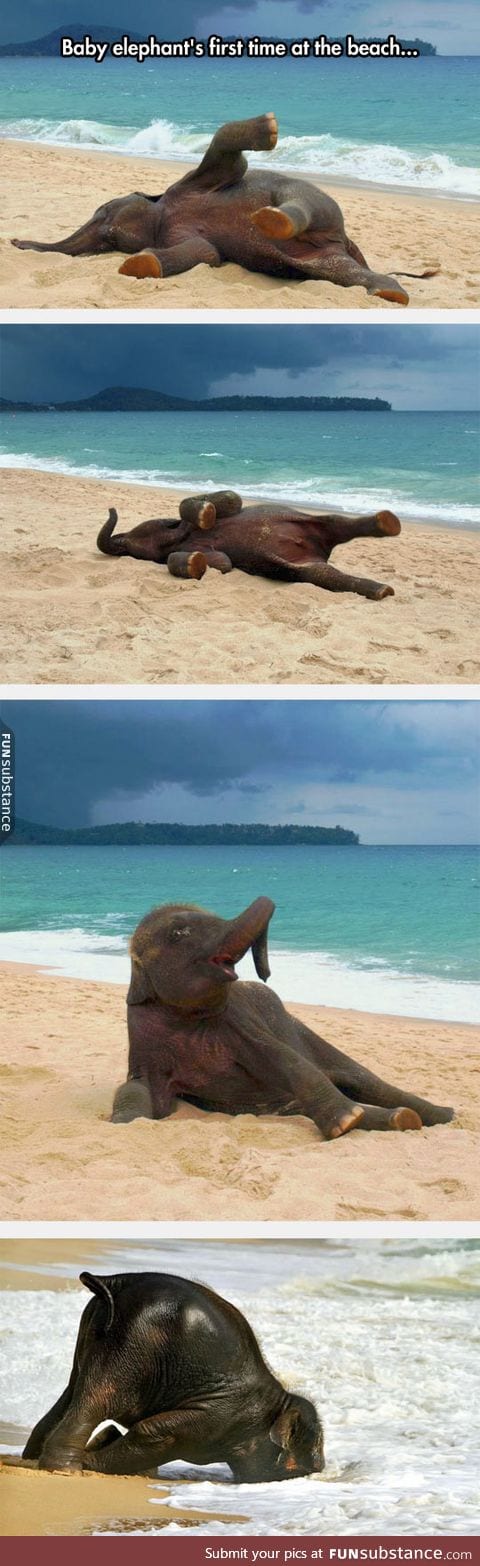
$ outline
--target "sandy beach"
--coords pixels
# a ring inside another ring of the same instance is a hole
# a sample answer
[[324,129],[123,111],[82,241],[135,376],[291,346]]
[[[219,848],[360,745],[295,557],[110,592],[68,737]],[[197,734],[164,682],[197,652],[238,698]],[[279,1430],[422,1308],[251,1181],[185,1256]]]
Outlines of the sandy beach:
[[[103,202],[136,190],[160,193],[185,173],[189,165],[6,140],[2,147],[5,192],[2,218],[0,308],[70,309],[99,308],[158,310],[186,309],[313,310],[320,309],[384,311],[400,308],[367,295],[363,288],[346,289],[325,283],[296,283],[253,274],[230,262],[215,271],[202,264],[189,273],[163,280],[135,280],[119,275],[120,258],[116,255],[78,259],[56,254],[21,252],[11,247],[11,237],[58,241],[86,221]],[[480,300],[480,273],[478,261],[477,210],[474,204],[355,186],[340,187],[325,180],[320,181],[341,204],[348,233],[366,254],[370,266],[383,272],[422,271],[429,267],[440,267],[439,275],[430,279],[406,281],[412,307],[419,309],[473,308]]]
[[196,1528],[201,1522],[236,1521],[242,1523],[247,1520],[245,1513],[234,1518],[219,1511],[202,1513],[190,1507],[183,1512],[176,1505],[174,1511],[161,1501],[170,1492],[164,1484],[154,1483],[146,1477],[116,1476],[82,1473],[47,1473],[13,1459],[11,1463],[0,1459],[0,1493],[2,1505],[2,1536],[42,1537],[60,1535],[79,1536],[113,1531],[125,1534],[159,1529],[175,1522],[181,1529]]
[[209,1114],[184,1104],[164,1123],[140,1120],[121,1127],[109,1123],[113,1092],[126,1073],[127,1037],[123,986],[47,976],[24,964],[1,964],[4,1018],[1,1071],[4,1100],[0,1200],[3,1220],[145,1220],[325,1220],[382,1219],[465,1220],[480,1216],[480,1072],[478,1038],[473,1027],[382,1016],[322,1007],[292,1007],[310,1026],[378,1072],[457,1109],[454,1123],[409,1133],[352,1133],[333,1144],[322,1142],[313,1123],[302,1117],[281,1118]]
[[5,469],[2,475],[2,520],[5,626],[3,674],[7,682],[129,683],[234,683],[474,682],[480,675],[477,599],[478,541],[472,532],[406,523],[399,538],[356,540],[334,555],[344,570],[358,570],[393,585],[396,595],[376,603],[352,594],[330,594],[309,584],[287,584],[249,576],[237,570],[226,576],[212,570],[199,582],[174,579],[164,567],[128,558],[103,557],[96,549],[96,534],[113,502],[125,529],[150,516],[176,516],[181,493],[146,486],[71,477],[33,470]]

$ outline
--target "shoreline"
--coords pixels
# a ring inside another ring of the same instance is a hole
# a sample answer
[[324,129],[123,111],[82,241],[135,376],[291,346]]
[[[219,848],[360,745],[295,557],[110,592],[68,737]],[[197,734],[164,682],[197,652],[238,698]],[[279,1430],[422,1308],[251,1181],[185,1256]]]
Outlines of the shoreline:
[[[112,502],[113,481],[74,477],[38,469],[3,468],[3,512],[5,636],[3,670],[5,683],[134,684],[176,685],[217,684],[472,683],[480,677],[476,583],[478,549],[473,531],[409,521],[394,539],[355,539],[333,558],[343,568],[391,584],[396,595],[375,603],[350,593],[331,593],[302,582],[291,584],[234,570],[226,576],[210,569],[201,581],[180,580],[155,563],[105,556],[96,550],[96,536]],[[131,528],[146,517],[171,514],[173,491],[160,486],[114,481],[120,528]]]
[[[6,462],[0,454],[0,471],[8,475],[16,473],[41,473],[68,479],[78,479],[82,482],[128,486],[150,490],[160,489],[166,495],[184,495],[186,491],[193,491],[200,485],[199,492],[203,492],[201,479],[191,478],[176,482],[168,481],[163,478],[150,481],[127,476],[122,472],[117,476],[113,470],[106,476],[78,467],[46,466],[49,459],[45,459],[45,466],[40,458],[24,464]],[[342,506],[338,500],[332,501],[330,508],[321,496],[317,502],[314,497],[306,500],[290,495],[264,491],[260,497],[254,484],[252,487],[242,486],[242,494],[250,503],[259,504],[263,502],[290,505],[304,511],[322,515],[333,509],[340,515],[349,515],[348,508]],[[406,516],[402,523],[402,529],[421,526],[436,536],[439,531],[450,535],[470,537],[480,532],[480,518],[458,524],[451,520],[443,518],[436,519],[430,512],[423,513],[420,507],[413,515]],[[15,416],[7,412],[5,418]]]
[[[480,195],[441,189],[427,186],[419,188],[414,186],[362,179],[352,175],[340,174],[325,169],[319,174],[303,166],[267,163],[261,164],[256,162],[251,166],[256,169],[275,167],[276,172],[307,180],[322,188],[324,182],[338,189],[378,192],[383,194],[405,196],[421,202],[428,200],[454,202],[469,208],[480,204]],[[2,133],[0,128],[0,148],[4,142],[24,147],[54,148],[60,152],[86,152],[96,157],[111,156],[127,161],[140,157],[138,153],[131,153],[119,147],[108,147],[85,143],[63,142],[56,140],[11,136]],[[141,159],[154,165],[160,162],[171,172],[172,182],[176,169],[180,178],[200,163],[202,154],[193,162],[172,154],[168,160],[156,154],[148,155],[144,153]],[[135,131],[139,132],[149,127],[137,127]]]
[[356,1219],[458,1221],[480,1216],[480,1094],[477,1033],[468,1025],[432,1022],[297,1004],[288,1009],[328,1040],[381,1075],[436,1101],[456,1107],[453,1122],[403,1134],[354,1131],[334,1143],[323,1142],[313,1123],[304,1117],[236,1116],[207,1112],[180,1100],[173,1114],[161,1122],[139,1120],[118,1127],[110,1121],[113,1093],[126,1073],[127,1037],[124,992],[119,985],[46,976],[22,964],[0,964],[4,1025],[2,1079],[5,1093],[4,1132],[0,1178],[2,1220],[131,1221],[141,1212],[145,1222],[192,1220],[200,1213],[205,1220],[339,1221]]
[[[304,309],[398,311],[399,307],[367,294],[362,287],[345,288],[326,282],[282,279],[251,272],[231,261],[213,269],[202,263],[187,273],[167,278],[135,280],[119,273],[120,256],[114,254],[76,259],[56,253],[46,253],[39,264],[38,253],[14,250],[9,242],[12,237],[56,240],[88,220],[95,209],[106,201],[124,195],[128,167],[128,187],[149,192],[153,183],[160,193],[193,167],[185,162],[19,140],[6,137],[2,142],[6,192],[1,230],[0,308],[105,309],[267,310]],[[383,273],[414,272],[437,267],[435,277],[409,279],[410,306],[422,309],[472,308],[480,298],[476,202],[422,193],[343,183],[327,180],[329,194],[339,197],[349,234],[361,248],[367,247],[369,267]],[[301,175],[321,188],[325,180],[304,169]]]
[[246,1524],[249,1520],[248,1513],[224,1513],[215,1509],[204,1512],[195,1507],[182,1509],[176,1502],[169,1504],[172,1488],[167,1479],[126,1475],[117,1476],[84,1472],[49,1472],[39,1469],[36,1463],[22,1463],[17,1454],[0,1454],[0,1480],[3,1503],[2,1520],[2,1537],[29,1537],[119,1535],[135,1532],[146,1533],[176,1524],[181,1532],[206,1524],[222,1522]]
[[[439,975],[405,974],[400,970],[356,967],[333,955],[317,951],[279,947],[269,943],[272,968],[272,986],[289,1010],[298,1005],[323,1008],[342,1014],[346,1011],[364,1017],[417,1022],[428,1025],[477,1028],[478,1000],[479,987],[475,979],[442,981]],[[13,973],[19,968],[38,976],[71,983],[84,982],[127,990],[129,981],[129,958],[127,946],[124,953],[102,958],[95,951],[84,948],[57,962],[36,955],[33,960],[19,955],[0,955],[0,970]],[[411,1010],[413,995],[408,996],[409,986],[431,986],[433,993],[443,985],[451,1002],[458,986],[463,991],[463,1001],[457,1000],[472,1016],[451,1015],[445,993],[443,1013]],[[8,937],[28,938],[28,944],[35,947],[36,939],[46,935],[52,937],[68,935],[68,931],[27,930],[1,931],[0,936],[0,954],[8,945]],[[330,994],[326,1001],[310,995],[303,1000],[308,983],[308,958],[317,958],[319,962],[319,986]],[[246,959],[239,964],[239,979],[252,978]],[[375,1005],[369,991],[381,991],[382,1001]],[[98,971],[103,960],[103,967],[123,969],[116,978],[112,971]],[[288,962],[288,978],[281,977]],[[399,1010],[395,1009],[395,988]],[[43,845],[17,845],[29,848]]]

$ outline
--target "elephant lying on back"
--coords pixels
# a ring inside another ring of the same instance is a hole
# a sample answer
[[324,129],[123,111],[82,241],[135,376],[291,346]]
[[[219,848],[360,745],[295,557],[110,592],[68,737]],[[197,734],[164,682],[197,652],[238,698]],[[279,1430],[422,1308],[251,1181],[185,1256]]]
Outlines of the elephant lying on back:
[[393,588],[373,580],[345,573],[330,565],[329,560],[333,548],[357,538],[381,538],[399,535],[402,526],[395,514],[387,510],[360,519],[334,514],[313,514],[280,504],[265,504],[243,507],[240,495],[232,491],[221,491],[189,497],[179,504],[180,519],[150,520],[140,524],[127,533],[114,533],[118,514],[113,507],[97,538],[97,546],[102,553],[165,563],[173,576],[200,579],[208,567],[226,573],[234,566],[247,573],[293,582],[307,582],[335,592],[352,592],[377,601],[393,594]]
[[235,964],[251,949],[259,979],[269,978],[267,931],[275,904],[261,896],[236,919],[227,921],[191,905],[167,905],[155,909],[136,927],[131,944],[132,971],[127,1000],[129,1043],[128,1079],[115,1094],[112,1119],[120,1123],[139,1117],[163,1118],[169,1115],[177,1098],[187,1099],[204,1109],[233,1114],[303,1114],[311,1118],[325,1139],[337,1138],[357,1125],[362,1130],[408,1130],[451,1120],[454,1110],[437,1106],[399,1087],[393,1087],[323,1040],[289,1013],[275,994],[254,983],[236,982]]
[[[194,1464],[229,1463],[237,1483],[277,1481],[320,1472],[324,1466],[322,1425],[313,1404],[300,1395],[288,1393],[265,1365],[257,1340],[245,1317],[225,1299],[198,1283],[170,1274],[144,1273],[96,1277],[84,1271],[79,1278],[96,1295],[82,1315],[69,1384],[56,1403],[35,1427],[22,1454],[25,1460],[38,1459],[41,1469],[84,1469],[113,1474],[141,1474],[167,1462],[180,1459]],[[95,1428],[105,1421],[115,1421],[127,1428],[124,1435],[112,1426],[89,1441]]]
[[[159,195],[149,196],[139,192],[105,203],[83,226],[65,239],[54,243],[13,239],[16,248],[58,252],[76,257],[119,251],[130,257],[118,270],[127,276],[161,278],[182,273],[201,263],[217,268],[223,261],[234,261],[252,271],[290,279],[327,281],[344,287],[363,286],[369,294],[406,306],[410,298],[396,277],[372,271],[356,244],[346,236],[341,210],[332,198],[307,181],[272,170],[249,171],[244,150],[270,151],[276,146],[278,130],[275,116],[270,113],[247,120],[227,123],[217,131],[200,165]],[[403,276],[431,277],[432,270]]]

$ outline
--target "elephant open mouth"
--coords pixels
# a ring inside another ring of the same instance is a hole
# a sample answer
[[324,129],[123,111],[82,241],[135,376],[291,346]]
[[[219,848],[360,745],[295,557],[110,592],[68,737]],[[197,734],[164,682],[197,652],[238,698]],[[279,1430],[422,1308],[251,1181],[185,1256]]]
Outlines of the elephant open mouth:
[[236,964],[250,948],[258,977],[265,981],[270,977],[268,950],[268,928],[275,906],[269,898],[261,897],[256,900],[235,920],[230,923],[220,945],[208,958],[209,965],[214,965],[230,983],[238,978],[235,969]]

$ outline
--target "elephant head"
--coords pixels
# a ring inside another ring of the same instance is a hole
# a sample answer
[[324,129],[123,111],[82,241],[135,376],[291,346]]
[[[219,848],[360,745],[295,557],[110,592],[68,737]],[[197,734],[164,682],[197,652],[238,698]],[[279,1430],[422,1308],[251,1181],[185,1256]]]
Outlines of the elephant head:
[[239,1446],[230,1460],[236,1482],[278,1482],[322,1472],[325,1466],[322,1424],[315,1407],[308,1399],[296,1394],[285,1394],[282,1408],[264,1437],[255,1437]]
[[260,897],[235,919],[228,921],[192,905],[165,905],[155,909],[141,921],[134,933],[131,943],[132,972],[127,1005],[156,1002],[183,1012],[214,1011],[224,1005],[229,987],[237,978],[235,964],[251,949],[258,977],[265,981],[270,975],[267,940],[268,927],[275,905],[268,898]]

